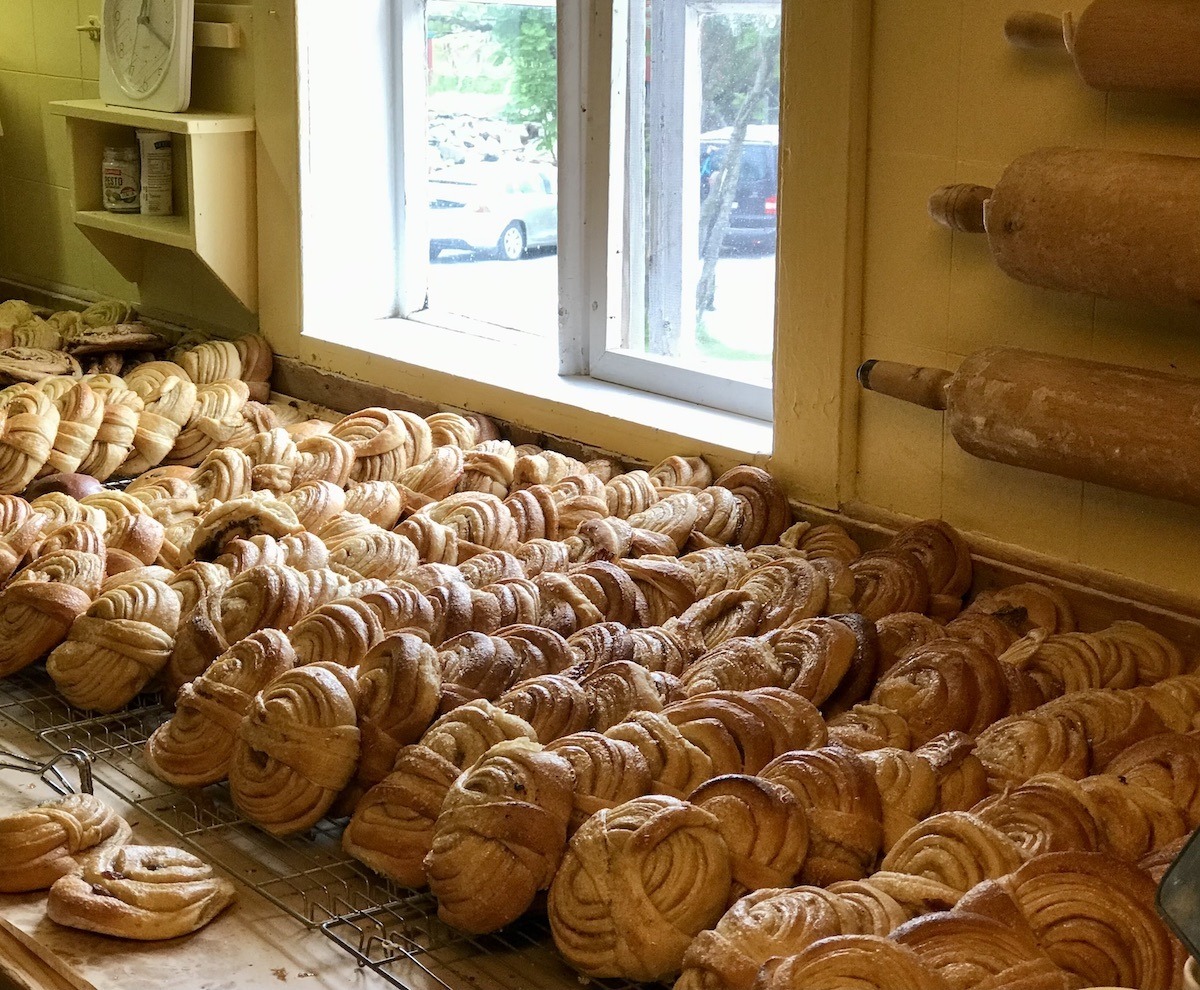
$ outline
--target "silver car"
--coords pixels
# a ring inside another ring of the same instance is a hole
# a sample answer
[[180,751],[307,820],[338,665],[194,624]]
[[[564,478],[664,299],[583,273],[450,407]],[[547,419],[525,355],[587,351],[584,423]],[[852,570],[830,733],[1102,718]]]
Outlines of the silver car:
[[503,260],[518,261],[530,247],[557,246],[557,174],[553,166],[518,163],[485,163],[457,165],[432,173],[429,178],[430,224],[430,256],[435,259],[443,249],[458,249],[492,253]]

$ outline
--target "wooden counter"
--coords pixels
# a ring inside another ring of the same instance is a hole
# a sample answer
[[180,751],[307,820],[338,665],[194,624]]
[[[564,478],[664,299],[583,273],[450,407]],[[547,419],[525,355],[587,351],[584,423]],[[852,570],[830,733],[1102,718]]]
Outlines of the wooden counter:
[[[377,974],[362,968],[317,929],[307,929],[257,893],[239,884],[238,900],[203,930],[184,938],[144,943],[120,940],[61,927],[45,917],[45,892],[20,895],[0,895],[0,990],[6,990],[5,977],[14,987],[50,990],[68,987],[78,990],[158,990],[169,986],[195,990],[243,990],[290,985],[309,990],[374,990],[394,986]],[[6,814],[56,796],[39,778],[9,770],[0,770],[0,814]],[[133,841],[144,844],[182,845],[179,839],[96,780],[95,793],[126,818],[133,829]],[[0,747],[41,759],[54,751],[18,726],[0,718]]]

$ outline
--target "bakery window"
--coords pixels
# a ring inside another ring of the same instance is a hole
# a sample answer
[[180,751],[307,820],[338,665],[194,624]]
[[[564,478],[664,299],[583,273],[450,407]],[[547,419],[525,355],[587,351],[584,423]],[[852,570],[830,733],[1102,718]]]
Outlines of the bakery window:
[[515,366],[554,368],[559,375],[590,378],[769,421],[774,328],[781,0],[639,0],[556,6],[554,0],[379,0],[361,5],[303,5],[299,8],[304,332],[402,359],[409,342],[450,334],[450,354],[472,347],[471,336],[502,347]]

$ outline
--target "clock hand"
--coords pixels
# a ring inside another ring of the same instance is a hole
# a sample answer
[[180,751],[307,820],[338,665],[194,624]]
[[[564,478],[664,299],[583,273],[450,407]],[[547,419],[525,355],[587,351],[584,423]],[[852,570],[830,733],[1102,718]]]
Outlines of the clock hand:
[[155,27],[152,20],[147,16],[146,25],[151,34],[166,48],[171,48],[170,43]]

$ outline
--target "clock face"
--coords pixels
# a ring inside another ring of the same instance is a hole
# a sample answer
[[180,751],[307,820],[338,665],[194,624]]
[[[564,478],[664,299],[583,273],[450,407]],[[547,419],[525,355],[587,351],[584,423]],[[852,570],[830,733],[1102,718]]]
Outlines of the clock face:
[[107,0],[103,33],[107,56],[117,82],[128,96],[142,99],[155,92],[162,83],[170,66],[176,43],[177,0]]

